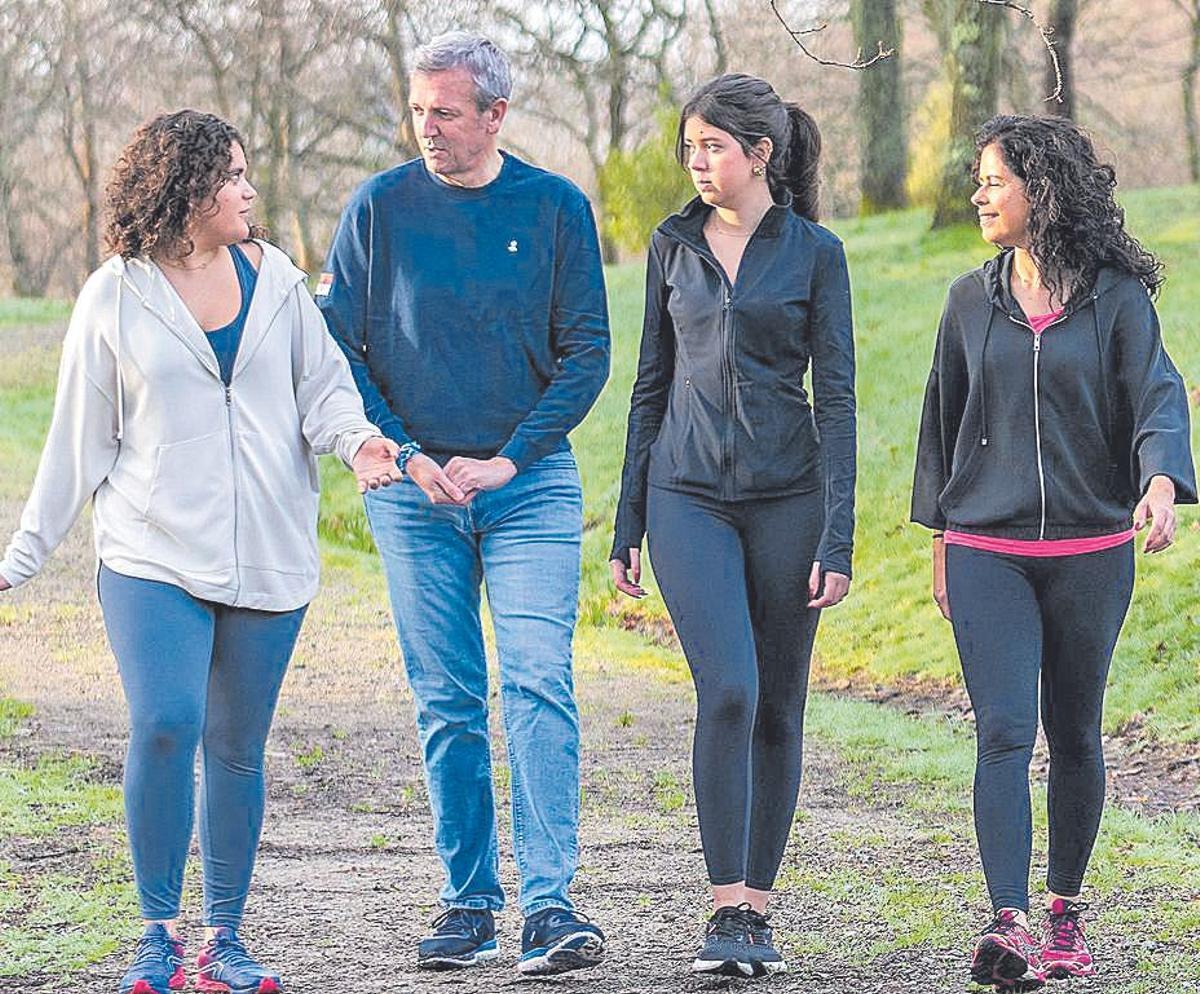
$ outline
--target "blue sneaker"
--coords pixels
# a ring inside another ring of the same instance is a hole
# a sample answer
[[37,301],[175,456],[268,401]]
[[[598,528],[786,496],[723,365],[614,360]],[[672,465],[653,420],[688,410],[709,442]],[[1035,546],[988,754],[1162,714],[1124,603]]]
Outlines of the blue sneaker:
[[[692,972],[700,974],[715,974],[743,978],[749,978],[767,971],[758,969],[754,941],[747,906],[725,906],[717,909],[706,924],[704,941],[692,965]],[[766,941],[769,946],[769,936]]]
[[183,968],[184,950],[182,942],[171,935],[163,924],[154,924],[146,927],[137,944],[133,962],[120,981],[119,994],[165,994],[182,989],[185,985],[185,976]]
[[203,947],[197,961],[198,973],[196,986],[199,990],[216,994],[281,994],[282,988],[280,976],[264,968],[249,955],[233,928],[222,927],[215,930],[213,937]]
[[498,956],[498,945],[495,935],[494,913],[485,909],[450,908],[437,917],[432,924],[434,933],[419,942],[417,966],[422,969],[447,970],[468,967],[494,959]]
[[572,910],[552,906],[527,917],[522,936],[522,954],[517,966],[519,972],[526,975],[547,975],[596,966],[604,956],[604,933],[584,916]]

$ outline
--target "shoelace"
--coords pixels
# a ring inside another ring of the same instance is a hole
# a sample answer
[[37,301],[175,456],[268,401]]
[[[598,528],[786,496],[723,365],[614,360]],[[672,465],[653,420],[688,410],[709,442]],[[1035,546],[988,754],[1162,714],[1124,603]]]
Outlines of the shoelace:
[[261,966],[250,956],[241,940],[233,932],[215,936],[209,943],[209,955],[214,959],[218,959],[227,969],[234,970],[248,969],[255,970],[262,970]]
[[977,934],[984,935],[991,933],[1006,934],[1014,930],[1023,928],[1016,916],[1005,912],[1001,912],[996,914],[988,925]]
[[1079,914],[1088,908],[1086,904],[1072,904],[1061,914],[1049,913],[1048,925],[1050,934],[1049,949],[1060,952],[1071,952],[1078,946],[1078,938],[1083,934],[1083,926],[1079,919]]
[[443,926],[450,926],[445,931],[450,931],[456,927],[470,934],[474,933],[479,928],[471,909],[454,907],[446,910],[432,921],[432,928],[435,934],[443,930]]
[[135,953],[131,968],[140,968],[155,965],[164,958],[173,969],[181,961],[177,954],[177,949],[174,939],[164,930],[163,930],[145,934],[139,939],[135,949]]
[[771,928],[769,924],[769,916],[751,909],[745,909],[744,914],[750,936],[753,943],[761,945],[769,945],[771,938]]
[[590,923],[590,918],[584,914],[571,909],[559,908],[551,908],[544,916],[540,923],[547,927],[552,928],[563,923]]
[[709,921],[706,935],[736,941],[746,941],[749,930],[749,924],[747,918],[747,910],[749,906],[728,906],[717,909]]

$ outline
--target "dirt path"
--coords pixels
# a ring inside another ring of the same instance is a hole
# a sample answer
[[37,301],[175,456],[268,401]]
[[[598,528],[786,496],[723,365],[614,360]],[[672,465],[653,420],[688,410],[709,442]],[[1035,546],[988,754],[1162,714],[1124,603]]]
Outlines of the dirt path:
[[[310,614],[283,695],[269,754],[270,800],[257,879],[244,930],[257,953],[283,970],[291,992],[493,992],[521,984],[513,969],[522,923],[512,907],[500,917],[501,960],[488,968],[449,974],[418,974],[413,967],[415,943],[431,916],[440,878],[406,690],[378,575],[328,571],[324,589]],[[609,932],[610,956],[590,973],[539,982],[553,989],[640,993],[724,989],[732,982],[693,979],[687,967],[700,935],[704,889],[688,759],[693,703],[685,673],[641,673],[582,652],[576,668],[586,747],[581,862],[574,893],[579,905]],[[964,949],[981,908],[964,908],[962,941],[948,949],[925,943],[896,953],[893,924],[867,908],[856,882],[865,871],[939,880],[947,862],[974,873],[975,852],[957,843],[928,844],[926,816],[905,811],[903,790],[856,800],[846,793],[847,768],[819,742],[810,742],[799,819],[788,850],[774,924],[795,972],[759,986],[775,991],[964,991]],[[80,523],[43,578],[6,599],[0,626],[0,687],[38,707],[29,730],[5,746],[0,762],[61,748],[102,756],[104,776],[118,780],[123,742],[123,705],[92,593],[87,523]],[[0,981],[0,991],[111,992],[128,953],[122,949],[83,976]],[[1107,950],[1106,980],[1076,989],[1120,991],[1147,950],[1143,944]],[[19,873],[52,872],[54,860],[38,859],[0,843],[0,853]],[[514,883],[511,848],[501,852],[510,894]],[[19,509],[0,507],[0,526],[10,527]],[[850,881],[839,895],[813,881]],[[187,899],[191,915],[199,904],[193,883]]]

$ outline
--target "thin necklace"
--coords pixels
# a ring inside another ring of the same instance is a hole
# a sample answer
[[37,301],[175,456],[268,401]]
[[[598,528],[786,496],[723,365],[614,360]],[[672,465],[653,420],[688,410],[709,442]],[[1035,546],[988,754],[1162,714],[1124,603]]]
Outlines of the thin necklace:
[[727,229],[723,228],[715,212],[712,216],[712,226],[718,234],[730,237],[741,238],[749,238],[753,233],[753,229],[745,232]]
[[157,260],[160,265],[164,265],[170,268],[187,272],[191,272],[200,271],[209,267],[220,255],[220,248],[214,250],[212,257],[207,261],[199,265],[192,266],[182,265],[176,262],[172,262],[164,258]]

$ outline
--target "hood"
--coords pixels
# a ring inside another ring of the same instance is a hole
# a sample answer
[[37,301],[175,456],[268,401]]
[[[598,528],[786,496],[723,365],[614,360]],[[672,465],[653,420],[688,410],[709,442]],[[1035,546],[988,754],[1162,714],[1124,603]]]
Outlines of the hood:
[[[1009,314],[1016,315],[1020,313],[1020,308],[1011,291],[1011,272],[1016,250],[1008,247],[983,264],[978,271],[988,297],[994,305]],[[1112,266],[1103,266],[1098,271],[1091,285],[1087,290],[1072,297],[1067,303],[1065,310],[1069,316],[1087,303],[1098,299],[1117,287],[1126,278],[1126,274]]]

